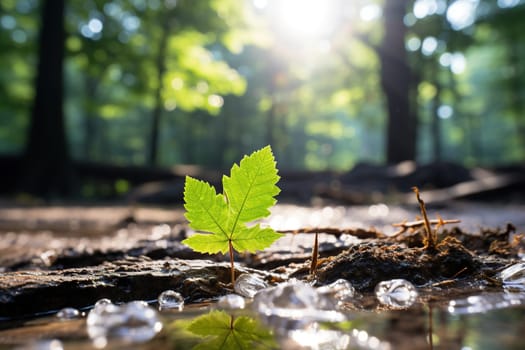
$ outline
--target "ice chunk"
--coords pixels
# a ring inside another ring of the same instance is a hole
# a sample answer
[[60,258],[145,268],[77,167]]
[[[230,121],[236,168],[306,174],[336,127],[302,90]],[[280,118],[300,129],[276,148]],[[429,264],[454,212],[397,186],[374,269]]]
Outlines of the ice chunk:
[[182,310],[184,306],[184,299],[181,294],[172,290],[166,290],[159,295],[158,299],[159,309],[175,309]]
[[154,337],[162,328],[162,324],[159,320],[158,313],[144,302],[140,301],[134,301],[129,303],[118,306],[111,303],[107,304],[101,304],[91,310],[88,315],[87,320],[87,332],[95,347],[100,348],[105,347],[110,340],[126,343],[138,343],[147,341]]
[[226,309],[243,309],[245,306],[245,301],[243,297],[239,295],[235,294],[228,294],[230,295],[225,295],[219,298],[217,305],[219,308]]
[[320,294],[332,297],[334,299],[339,303],[343,303],[349,301],[354,297],[355,291],[354,287],[352,286],[350,282],[344,279],[339,279],[334,282],[330,284],[323,286],[319,287],[317,290]]
[[267,288],[268,286],[266,282],[257,276],[252,274],[241,274],[236,280],[234,285],[234,289],[236,293],[244,297],[253,298],[258,291]]
[[412,305],[415,301],[418,295],[416,288],[409,281],[402,279],[392,279],[394,280],[383,281],[378,284],[375,289],[375,293],[378,300],[383,304],[395,308],[406,308]]
[[525,284],[525,262],[521,262],[513,265],[507,268],[500,272],[499,277],[501,279],[502,283],[506,285],[510,285]]
[[311,321],[321,321],[338,322],[346,319],[343,314],[335,310],[336,304],[333,300],[325,295],[320,293],[313,287],[305,283],[298,281],[290,281],[280,284],[275,287],[265,289],[256,294],[254,301],[254,308],[260,313],[265,316],[275,316],[283,318],[301,320],[306,322]]

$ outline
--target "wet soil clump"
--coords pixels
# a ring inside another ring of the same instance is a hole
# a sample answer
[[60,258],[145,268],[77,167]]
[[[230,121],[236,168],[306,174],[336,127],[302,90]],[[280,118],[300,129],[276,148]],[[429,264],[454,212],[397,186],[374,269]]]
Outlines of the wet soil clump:
[[516,229],[511,223],[503,229],[484,229],[478,234],[464,232],[458,227],[443,230],[439,235],[438,243],[432,248],[427,245],[423,225],[415,225],[409,229],[400,231],[397,235],[388,237],[379,234],[378,238],[364,241],[333,257],[326,258],[317,271],[317,278],[320,283],[330,283],[340,278],[349,279],[357,290],[363,292],[371,292],[379,282],[391,279],[405,279],[420,287],[429,287],[441,285],[456,286],[463,285],[472,288],[499,284],[494,278],[498,271],[519,260],[518,253],[523,247],[523,235],[515,234]]
[[318,281],[323,284],[330,283],[340,278],[349,279],[357,290],[364,292],[371,292],[379,282],[391,279],[405,279],[419,286],[426,285],[445,280],[479,274],[484,265],[483,260],[477,257],[457,240],[453,238],[448,238],[438,245],[435,251],[429,251],[424,248],[409,248],[403,244],[381,241],[373,241],[354,246],[337,256],[330,259],[318,269]]

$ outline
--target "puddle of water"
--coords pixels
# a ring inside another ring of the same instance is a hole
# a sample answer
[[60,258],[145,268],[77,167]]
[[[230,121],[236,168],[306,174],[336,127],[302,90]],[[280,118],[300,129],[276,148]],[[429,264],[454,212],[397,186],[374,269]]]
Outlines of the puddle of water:
[[[245,297],[245,303],[223,301],[206,305],[188,305],[182,311],[178,308],[160,308],[157,302],[148,304],[135,302],[108,308],[107,301],[91,310],[84,311],[77,317],[45,317],[27,321],[23,324],[0,331],[0,349],[29,349],[33,350],[86,349],[100,348],[109,349],[353,349],[459,349],[465,350],[490,349],[522,349],[525,344],[523,337],[525,330],[525,293],[518,289],[479,293],[435,304],[432,308],[423,300],[429,300],[429,296],[421,293],[415,303],[403,309],[397,304],[391,307],[373,295],[357,295],[351,300],[344,298],[344,305],[328,317],[331,306],[325,290],[317,296],[311,286],[294,283],[277,288],[268,288],[262,298],[252,300]],[[97,327],[107,323],[112,327],[93,337],[94,331],[91,327],[95,322]],[[262,312],[261,301],[275,308]],[[105,338],[101,342],[100,334]]]

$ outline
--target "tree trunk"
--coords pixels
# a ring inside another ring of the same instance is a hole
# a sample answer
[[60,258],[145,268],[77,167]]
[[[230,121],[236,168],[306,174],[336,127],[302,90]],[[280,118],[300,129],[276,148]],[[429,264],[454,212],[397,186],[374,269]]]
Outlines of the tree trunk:
[[521,81],[525,71],[522,65],[520,51],[520,36],[522,36],[519,30],[513,30],[510,35],[506,36],[508,40],[507,44],[508,50],[507,54],[508,66],[513,67],[516,73],[507,79],[510,87],[509,91],[510,98],[509,107],[513,117],[515,125],[515,133],[517,140],[517,144],[521,152],[519,153],[523,154],[525,150],[525,141],[523,135],[525,135],[525,118],[523,118],[523,111],[525,111],[525,105],[523,97],[523,90]]
[[432,79],[436,87],[436,92],[431,102],[431,134],[433,162],[442,162],[442,144],[441,140],[442,138],[441,123],[442,121],[438,113],[438,110],[441,103],[441,95],[442,87],[439,78],[436,65],[431,68]]
[[64,12],[65,0],[48,0],[43,2],[40,34],[39,41],[39,60],[36,74],[35,95],[24,158],[23,172],[21,178],[21,189],[26,192],[48,198],[57,195],[61,196],[71,194],[72,187],[71,183],[72,177],[64,124],[63,99],[63,69],[65,32],[64,25]]
[[99,160],[98,155],[100,154],[96,148],[100,143],[101,140],[97,140],[97,136],[99,135],[99,122],[97,112],[95,107],[98,84],[98,81],[91,76],[86,76],[84,80],[86,92],[86,98],[84,102],[84,120],[83,124],[84,128],[83,132],[84,136],[83,150],[82,154],[85,160],[93,161],[95,160]]
[[410,83],[412,76],[411,71],[406,58],[405,41],[406,28],[403,22],[408,2],[407,0],[385,1],[384,24],[385,36],[379,51],[381,66],[381,79],[382,87],[386,97],[388,116],[387,126],[386,159],[388,163],[395,163],[407,160],[415,160],[416,152],[416,141],[417,121],[414,114],[410,109]]
[[161,83],[166,70],[166,64],[165,59],[167,42],[170,28],[168,16],[163,16],[163,20],[161,36],[159,43],[159,47],[157,55],[157,77],[158,83],[155,95],[155,105],[152,114],[149,150],[149,153],[147,159],[147,163],[149,166],[153,166],[157,165],[158,157],[159,127],[163,110],[162,91],[163,84]]

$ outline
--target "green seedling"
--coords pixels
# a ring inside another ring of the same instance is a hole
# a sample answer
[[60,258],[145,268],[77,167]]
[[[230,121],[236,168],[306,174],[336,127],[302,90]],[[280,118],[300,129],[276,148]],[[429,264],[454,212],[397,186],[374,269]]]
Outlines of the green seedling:
[[219,252],[224,253],[229,252],[232,286],[235,280],[234,250],[240,252],[248,251],[254,253],[258,250],[263,250],[283,235],[270,228],[263,228],[258,224],[247,226],[254,221],[266,217],[270,214],[269,208],[276,203],[275,196],[281,191],[276,185],[279,179],[274,157],[270,146],[266,146],[241,160],[239,165],[234,164],[229,177],[224,174],[222,181],[224,194],[217,194],[215,188],[206,182],[187,176],[185,180],[184,199],[185,215],[189,222],[189,226],[199,232],[181,242],[198,252],[212,254]]

